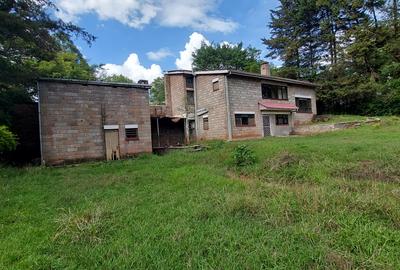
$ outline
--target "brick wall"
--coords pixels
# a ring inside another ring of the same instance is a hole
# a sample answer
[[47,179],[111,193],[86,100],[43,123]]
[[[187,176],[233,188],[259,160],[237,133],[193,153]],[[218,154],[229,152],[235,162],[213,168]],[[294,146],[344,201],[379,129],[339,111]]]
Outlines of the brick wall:
[[[105,159],[105,153],[104,134],[103,125],[119,125],[119,140],[121,157],[125,157],[133,154],[152,151],[150,116],[148,93],[147,89],[140,89],[99,85],[87,85],[48,81],[40,81],[39,86],[42,150],[42,159],[48,164],[55,164],[72,161],[92,159]],[[138,124],[139,140],[135,141],[125,141],[125,124]]]
[[[226,140],[228,139],[227,126],[227,113],[225,93],[225,76],[221,75],[198,75],[196,78],[196,86],[197,110],[205,109],[209,111],[205,115],[208,115],[209,121],[209,129],[204,131],[203,122],[203,115],[197,117],[197,138],[200,140],[208,140],[217,139]],[[213,80],[218,78],[219,90],[213,92]]]

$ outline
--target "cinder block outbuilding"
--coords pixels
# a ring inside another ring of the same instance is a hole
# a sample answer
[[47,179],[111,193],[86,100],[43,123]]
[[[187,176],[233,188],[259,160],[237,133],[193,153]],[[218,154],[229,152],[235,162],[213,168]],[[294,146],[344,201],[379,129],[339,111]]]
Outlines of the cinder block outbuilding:
[[40,79],[38,83],[39,97],[40,136],[41,156],[42,164],[52,165],[69,163],[86,160],[100,160],[104,159],[111,160],[128,157],[140,153],[152,152],[151,124],[150,115],[148,84],[130,84],[58,79]]

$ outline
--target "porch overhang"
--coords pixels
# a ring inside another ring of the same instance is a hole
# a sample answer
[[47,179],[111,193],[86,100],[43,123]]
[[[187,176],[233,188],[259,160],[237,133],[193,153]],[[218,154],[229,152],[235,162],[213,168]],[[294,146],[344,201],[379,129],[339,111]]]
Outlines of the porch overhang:
[[279,103],[268,101],[260,101],[259,104],[259,109],[263,111],[267,110],[268,111],[278,111],[291,112],[295,112],[299,109],[298,108],[296,105],[289,103]]

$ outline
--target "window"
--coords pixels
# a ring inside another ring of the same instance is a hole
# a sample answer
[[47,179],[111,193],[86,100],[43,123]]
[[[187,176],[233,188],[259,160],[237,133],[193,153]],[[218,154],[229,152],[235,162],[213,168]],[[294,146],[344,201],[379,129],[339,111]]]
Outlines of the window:
[[266,84],[262,84],[262,98],[265,99],[274,99],[287,100],[288,98],[288,94],[287,87],[285,86],[274,85]]
[[288,125],[289,123],[289,116],[287,115],[276,115],[276,125]]
[[215,81],[213,81],[213,91],[218,91],[219,89],[219,81],[217,80]]
[[187,91],[187,105],[194,105],[194,91]]
[[126,140],[138,140],[138,129],[137,125],[127,125],[126,124],[125,129]]
[[194,87],[194,81],[193,77],[189,76],[187,77],[186,78],[186,88],[193,89]]
[[309,98],[297,98],[296,96],[296,105],[298,108],[298,112],[301,113],[312,113],[312,106],[311,99]]
[[235,114],[235,123],[237,127],[253,126],[257,125],[255,123],[255,115],[253,114]]
[[209,130],[209,121],[208,117],[203,117],[203,129],[205,130]]

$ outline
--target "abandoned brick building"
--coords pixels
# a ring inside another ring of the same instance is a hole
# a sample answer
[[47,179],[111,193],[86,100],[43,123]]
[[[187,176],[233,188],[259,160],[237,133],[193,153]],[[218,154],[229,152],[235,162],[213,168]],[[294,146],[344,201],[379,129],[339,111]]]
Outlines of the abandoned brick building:
[[74,80],[51,79],[43,79],[38,81],[39,97],[39,120],[42,164],[48,164],[52,165],[83,160],[107,159],[109,160],[122,158],[139,153],[152,152],[152,143],[148,91],[150,86],[146,84],[130,84],[95,82]]
[[205,71],[196,72],[181,70],[166,72],[165,78],[166,104],[163,108],[164,115],[173,119],[184,119],[184,136],[186,142],[198,140],[211,140],[216,139],[229,140],[266,137],[271,136],[286,136],[292,133],[294,126],[310,122],[317,113],[316,102],[315,84],[309,82],[270,76],[269,63],[263,63],[260,74],[229,70]]
[[91,159],[117,159],[170,146],[181,145],[197,141],[218,139],[223,140],[231,140],[290,135],[295,126],[311,121],[316,113],[316,102],[315,85],[308,82],[270,76],[268,63],[263,63],[260,74],[229,70],[203,71],[196,72],[180,70],[166,72],[165,77],[165,91],[166,101],[165,105],[149,105],[149,84],[127,84],[55,79],[43,79],[38,82],[39,94],[40,135],[42,164],[54,164]]

